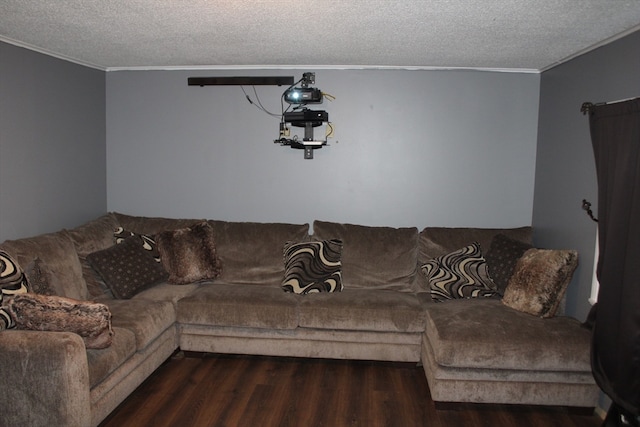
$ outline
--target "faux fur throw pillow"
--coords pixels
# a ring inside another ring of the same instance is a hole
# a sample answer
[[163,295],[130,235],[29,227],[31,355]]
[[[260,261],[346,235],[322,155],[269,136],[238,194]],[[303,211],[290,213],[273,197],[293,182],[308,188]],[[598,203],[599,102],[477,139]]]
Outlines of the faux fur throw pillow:
[[108,307],[103,304],[85,301],[80,301],[69,298],[28,293],[16,295],[8,305],[10,311],[18,329],[45,331],[64,331],[76,333],[82,337],[87,349],[101,349],[112,345],[113,331],[111,325],[111,314]]
[[529,249],[518,261],[504,294],[502,302],[511,308],[543,318],[553,317],[564,295],[568,285],[578,264],[578,252],[571,250],[559,250]]
[[205,221],[186,228],[161,232],[156,237],[156,242],[163,266],[169,274],[169,282],[175,284],[185,284],[218,277],[222,270],[220,261],[217,254],[212,226]]

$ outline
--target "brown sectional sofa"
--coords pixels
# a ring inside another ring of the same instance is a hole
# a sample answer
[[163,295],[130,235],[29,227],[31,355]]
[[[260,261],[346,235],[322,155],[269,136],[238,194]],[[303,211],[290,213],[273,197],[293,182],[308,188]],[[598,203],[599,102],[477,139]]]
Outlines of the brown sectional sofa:
[[[594,407],[599,393],[591,374],[589,359],[590,334],[575,319],[559,316],[544,320],[512,309],[495,299],[476,299],[434,303],[419,267],[423,262],[476,241],[485,249],[498,232],[526,242],[532,240],[530,227],[513,229],[415,228],[368,227],[315,220],[312,233],[308,224],[264,224],[208,220],[214,231],[217,253],[224,269],[218,279],[183,285],[159,283],[127,299],[115,299],[87,261],[87,255],[114,245],[115,227],[151,236],[163,231],[187,227],[203,220],[137,217],[112,212],[77,228],[3,243],[0,247],[15,259],[29,279],[34,279],[34,260],[45,266],[48,283],[56,295],[106,304],[112,313],[113,343],[106,349],[86,349],[80,336],[69,332],[46,332],[11,329],[0,332],[0,382],[4,391],[0,396],[0,425],[96,426],[176,350],[287,356],[422,362],[434,401],[444,402],[513,403]],[[284,292],[281,287],[284,272],[283,247],[286,242],[311,240],[341,239],[344,244],[342,255],[343,292],[300,295]]]

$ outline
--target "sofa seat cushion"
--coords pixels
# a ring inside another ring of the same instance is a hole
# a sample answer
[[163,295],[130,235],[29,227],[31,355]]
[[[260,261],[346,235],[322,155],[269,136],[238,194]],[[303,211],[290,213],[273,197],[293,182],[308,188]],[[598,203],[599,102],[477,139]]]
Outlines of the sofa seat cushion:
[[179,323],[184,324],[261,328],[278,329],[294,329],[298,326],[297,309],[297,300],[300,296],[284,292],[281,288],[258,285],[246,285],[215,283],[204,285],[190,295],[178,301],[177,319]]
[[533,370],[583,372],[590,370],[590,333],[575,319],[567,317],[559,317],[543,319],[520,312],[503,305],[500,300],[481,300],[458,300],[428,305],[426,313],[426,336],[433,350],[435,362],[443,367],[512,370]]
[[90,387],[92,388],[103,380],[120,366],[136,352],[136,338],[133,332],[127,329],[118,327],[113,328],[114,333],[112,343],[108,348],[102,349],[88,349],[87,353]]
[[142,350],[168,328],[172,326],[175,322],[176,318],[174,304],[170,301],[155,301],[144,299],[133,299],[129,300],[115,300],[103,301],[109,308],[112,314],[112,326],[128,329],[133,332],[136,340],[136,350]]
[[336,293],[311,294],[304,296],[298,296],[299,302],[299,326],[307,328],[365,331],[400,332],[420,332],[424,330],[424,306],[414,294],[387,290],[365,289],[353,289],[345,288],[344,292]]
[[177,301],[189,295],[201,286],[207,286],[208,282],[202,282],[183,285],[178,286],[164,282],[156,285],[142,291],[134,296],[133,299],[146,299],[156,301],[171,301],[175,305]]
[[320,241],[334,239],[339,239],[343,241],[342,262],[342,277],[345,288],[364,288],[385,289],[408,292],[412,292],[414,279],[417,271],[418,229],[414,227],[399,228],[366,226],[322,221],[316,220],[313,224],[314,240]]

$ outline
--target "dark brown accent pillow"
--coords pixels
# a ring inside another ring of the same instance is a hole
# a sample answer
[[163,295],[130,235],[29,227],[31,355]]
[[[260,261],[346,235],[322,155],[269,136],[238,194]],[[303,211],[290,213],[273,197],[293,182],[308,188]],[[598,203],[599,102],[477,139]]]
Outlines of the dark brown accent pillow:
[[187,228],[161,232],[155,237],[162,263],[169,274],[169,282],[175,284],[186,284],[203,280],[217,278],[222,270],[217,253],[212,226],[205,221]]
[[157,249],[157,245],[153,237],[149,235],[138,233],[123,229],[122,227],[117,227],[114,231],[114,238],[116,243],[119,244],[129,237],[134,237],[138,239],[141,246],[150,253],[157,262],[161,262],[159,253]]
[[569,283],[578,264],[578,252],[571,250],[561,250],[529,249],[518,261],[505,292],[502,302],[511,308],[543,318],[553,317],[563,297]]
[[518,240],[513,239],[503,234],[498,234],[492,240],[488,251],[485,256],[488,268],[489,275],[497,287],[497,291],[500,295],[504,295],[505,290],[512,275],[517,262],[524,254],[528,250],[532,248],[532,245]]
[[160,264],[155,261],[148,251],[143,248],[136,237],[126,238],[121,244],[116,244],[106,249],[89,254],[87,260],[103,279],[115,298],[122,299],[129,299],[137,293],[159,282],[167,279],[167,273]]
[[87,349],[101,349],[110,346],[112,342],[113,332],[111,325],[111,314],[109,309],[106,305],[97,303],[72,299],[63,297],[32,294],[21,294],[15,296],[9,304],[9,309],[16,323],[18,329],[45,331],[63,331],[76,333],[82,337]]

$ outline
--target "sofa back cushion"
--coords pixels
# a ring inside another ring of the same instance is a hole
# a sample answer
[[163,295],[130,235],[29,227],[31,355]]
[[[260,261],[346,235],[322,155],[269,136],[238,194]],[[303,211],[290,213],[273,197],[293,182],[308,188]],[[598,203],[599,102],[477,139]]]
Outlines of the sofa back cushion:
[[280,286],[284,278],[284,247],[287,242],[301,242],[308,241],[309,224],[262,223],[246,222],[235,222],[212,220],[208,221],[213,228],[216,245],[217,254],[222,264],[222,272],[219,280],[230,283],[261,284],[276,286]]
[[419,243],[419,262],[423,263],[433,258],[446,254],[475,242],[479,243],[482,251],[486,254],[489,249],[494,236],[501,234],[525,243],[531,244],[532,240],[532,228],[528,226],[504,229],[488,228],[460,228],[438,227],[426,227],[420,232]]
[[342,278],[345,289],[352,288],[367,288],[386,289],[399,291],[412,292],[414,279],[417,270],[418,236],[418,229],[414,227],[400,228],[367,226],[320,221],[316,220],[313,225],[314,231],[313,238],[318,241],[334,239],[339,239],[343,241],[342,262]]
[[115,212],[114,215],[119,224],[125,231],[152,236],[164,231],[180,229],[186,228],[195,224],[202,222],[205,219],[191,219],[135,216]]
[[72,239],[68,231],[63,230],[58,232],[39,235],[34,237],[7,241],[2,244],[0,248],[6,251],[17,262],[27,275],[27,279],[31,280],[28,266],[38,259],[41,266],[47,270],[50,290],[56,295],[85,301],[88,297],[87,287],[83,277],[82,267]]
[[115,244],[114,234],[114,230],[119,227],[119,223],[113,213],[109,213],[68,231],[74,245],[82,266],[83,276],[87,286],[87,290],[90,298],[97,298],[109,293],[109,291],[101,277],[92,267],[86,258],[89,254],[109,248]]
[[[419,265],[423,265],[432,259],[447,254],[465,247],[475,242],[479,244],[483,255],[486,255],[490,248],[493,238],[498,235],[503,235],[513,239],[530,245],[532,241],[532,227],[528,226],[523,227],[499,229],[495,228],[475,228],[453,227],[426,227],[420,232],[419,239],[419,248],[418,261]],[[422,273],[416,277],[417,286],[424,291],[429,291],[429,284]]]

